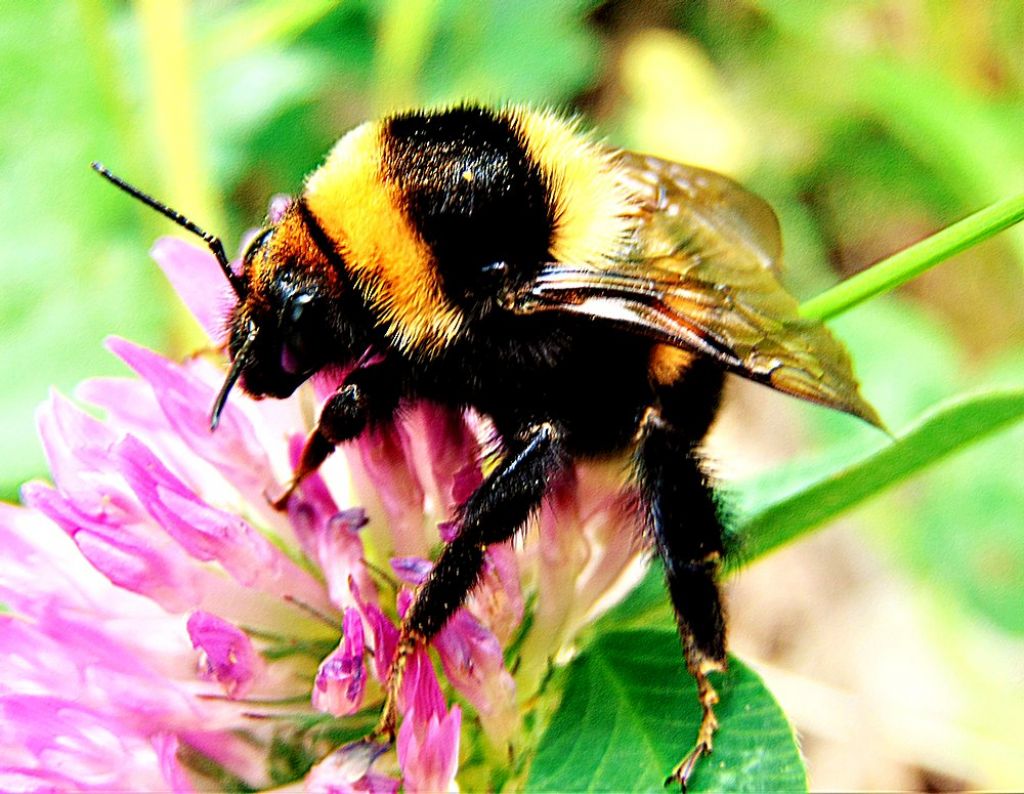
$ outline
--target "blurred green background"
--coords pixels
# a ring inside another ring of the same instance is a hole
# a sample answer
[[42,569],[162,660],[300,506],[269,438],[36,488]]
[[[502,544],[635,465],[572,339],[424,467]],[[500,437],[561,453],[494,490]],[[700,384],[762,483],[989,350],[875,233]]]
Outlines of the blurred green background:
[[[110,187],[87,168],[95,158],[224,237],[229,250],[262,219],[271,194],[296,190],[339,135],[362,120],[401,107],[461,100],[520,101],[582,113],[609,141],[733,174],[769,200],[780,214],[786,242],[787,284],[802,299],[984,205],[1024,190],[1024,5],[1016,0],[761,0],[598,2],[403,0],[397,2],[101,0],[49,3],[11,0],[0,28],[0,208],[5,225],[0,267],[0,497],[15,501],[20,482],[45,473],[32,413],[52,385],[68,393],[82,378],[122,371],[101,345],[113,333],[180,355],[198,346],[201,339],[149,261],[146,249],[172,226]],[[743,575],[736,587],[734,644],[759,668],[803,731],[813,787],[1014,787],[1024,782],[1024,432],[1020,425],[951,459],[852,516],[852,540],[834,541],[841,563],[815,551],[788,551]],[[890,295],[855,309],[832,324],[852,350],[865,392],[895,431],[938,401],[965,391],[1024,385],[1024,233],[1014,230],[967,252]],[[876,439],[849,419],[740,386],[713,446],[740,478],[789,456],[831,455]],[[836,633],[835,577],[849,574],[849,621]],[[778,581],[810,577],[798,606],[781,599]],[[865,625],[880,633],[824,656],[812,648],[861,636]],[[772,609],[768,623],[745,616]],[[919,642],[907,650],[908,625]]]

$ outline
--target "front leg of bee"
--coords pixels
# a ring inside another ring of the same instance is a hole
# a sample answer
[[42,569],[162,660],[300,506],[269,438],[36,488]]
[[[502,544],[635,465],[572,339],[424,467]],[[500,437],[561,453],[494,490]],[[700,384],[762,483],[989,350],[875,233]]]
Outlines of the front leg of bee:
[[719,698],[708,677],[708,673],[724,671],[726,664],[725,622],[716,578],[723,552],[723,530],[713,493],[702,470],[692,432],[684,432],[666,421],[657,411],[652,410],[646,415],[641,431],[638,464],[638,477],[648,515],[647,520],[665,568],[666,580],[675,612],[687,670],[696,678],[702,717],[695,744],[674,769],[667,782],[676,781],[684,789],[699,759],[712,751],[713,736],[718,725],[713,708]]
[[462,604],[479,579],[487,546],[509,540],[526,522],[531,513],[539,507],[552,477],[567,465],[568,459],[563,446],[561,430],[552,423],[542,423],[529,428],[511,444],[502,462],[474,492],[460,509],[458,534],[445,547],[427,579],[419,588],[402,622],[396,653],[390,669],[385,705],[373,736],[377,739],[393,742],[397,720],[398,695],[407,661],[418,645],[428,643]]
[[304,478],[316,471],[339,444],[357,438],[370,424],[388,422],[393,416],[400,398],[400,375],[386,360],[380,363],[355,369],[346,378],[340,389],[328,399],[321,411],[317,424],[306,439],[299,461],[285,490],[272,504],[275,509],[284,510],[291,495]]

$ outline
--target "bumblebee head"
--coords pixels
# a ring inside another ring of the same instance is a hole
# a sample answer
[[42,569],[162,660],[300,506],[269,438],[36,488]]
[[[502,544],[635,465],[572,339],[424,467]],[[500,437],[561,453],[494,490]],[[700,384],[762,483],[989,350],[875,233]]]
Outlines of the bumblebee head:
[[344,364],[366,349],[368,334],[362,320],[362,304],[346,283],[343,261],[301,199],[291,203],[284,213],[256,235],[244,252],[240,274],[232,270],[221,241],[175,211],[118,178],[96,162],[92,167],[115,185],[205,240],[238,299],[228,317],[228,350],[232,364],[211,410],[211,430],[216,428],[230,390],[237,384],[254,397],[286,398],[308,378],[328,363]]
[[343,267],[332,246],[325,252],[325,241],[318,241],[319,228],[300,199],[292,204],[278,221],[259,232],[244,252],[241,280],[243,287],[229,318],[229,351],[233,364],[213,410],[214,424],[229,390],[237,380],[251,396],[287,397],[309,377],[328,363],[342,363],[358,354],[356,347],[362,337],[353,321],[358,312],[340,274]]

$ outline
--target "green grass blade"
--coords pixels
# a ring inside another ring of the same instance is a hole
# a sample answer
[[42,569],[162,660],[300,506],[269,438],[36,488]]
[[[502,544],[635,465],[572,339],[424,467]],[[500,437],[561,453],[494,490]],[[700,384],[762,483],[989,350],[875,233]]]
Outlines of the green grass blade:
[[801,305],[800,314],[809,319],[826,320],[844,312],[864,301],[891,290],[919,275],[931,267],[987,239],[1024,219],[1024,194],[996,203],[883,260]]
[[859,460],[803,485],[797,492],[780,497],[760,507],[739,522],[738,531],[743,541],[743,553],[733,566],[745,564],[785,544],[899,483],[957,450],[1024,418],[1024,390],[1007,390],[954,400],[941,405],[921,418],[895,440]]
[[207,229],[220,230],[225,228],[224,213],[212,187],[203,136],[195,62],[189,35],[189,6],[184,0],[135,0],[135,10],[139,21],[143,54],[148,61],[145,71],[150,82],[146,86],[152,125],[156,133],[156,149],[161,154],[158,162],[163,168],[163,184],[144,185],[172,206],[179,208]]

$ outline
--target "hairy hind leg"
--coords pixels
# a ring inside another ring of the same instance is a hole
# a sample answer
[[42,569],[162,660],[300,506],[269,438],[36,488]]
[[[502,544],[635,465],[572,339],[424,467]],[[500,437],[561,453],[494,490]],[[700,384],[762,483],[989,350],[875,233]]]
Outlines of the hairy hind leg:
[[712,750],[713,736],[718,725],[713,708],[719,698],[707,675],[726,668],[726,628],[720,593],[716,581],[724,548],[724,532],[713,491],[701,467],[698,446],[713,419],[721,387],[722,374],[699,361],[694,370],[663,394],[659,409],[649,409],[642,424],[637,457],[637,476],[647,513],[647,522],[664,565],[668,588],[675,613],[686,666],[696,680],[703,716],[694,747],[676,766],[670,778],[685,788],[698,760]]

